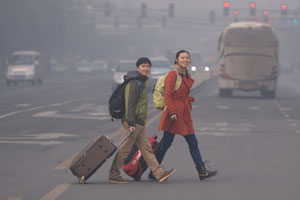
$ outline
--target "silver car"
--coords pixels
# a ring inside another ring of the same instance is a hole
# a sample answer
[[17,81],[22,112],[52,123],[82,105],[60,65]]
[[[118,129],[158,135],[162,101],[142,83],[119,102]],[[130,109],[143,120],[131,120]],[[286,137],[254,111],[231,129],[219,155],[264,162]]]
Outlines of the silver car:
[[156,58],[152,58],[150,59],[152,63],[151,71],[149,80],[147,84],[147,89],[152,91],[153,88],[158,79],[167,74],[172,68],[172,66],[168,59],[164,57],[160,57]]
[[116,68],[113,70],[114,74],[113,75],[112,90],[114,90],[119,84],[123,83],[124,79],[124,75],[126,75],[128,71],[135,71],[136,69],[136,61],[130,60],[124,60],[120,61]]

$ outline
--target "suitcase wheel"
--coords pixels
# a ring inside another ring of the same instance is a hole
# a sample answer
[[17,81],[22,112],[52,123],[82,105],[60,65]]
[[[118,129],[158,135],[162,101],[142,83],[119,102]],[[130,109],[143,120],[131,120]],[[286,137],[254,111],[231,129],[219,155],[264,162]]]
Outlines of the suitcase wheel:
[[84,184],[86,181],[84,176],[82,176],[79,181],[80,184]]

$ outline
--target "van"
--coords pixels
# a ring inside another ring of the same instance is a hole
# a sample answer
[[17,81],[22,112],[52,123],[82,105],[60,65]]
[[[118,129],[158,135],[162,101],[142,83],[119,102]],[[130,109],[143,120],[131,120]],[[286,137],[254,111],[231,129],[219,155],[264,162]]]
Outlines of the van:
[[226,27],[220,36],[218,49],[220,53],[219,65],[220,69],[220,73],[218,78],[219,86],[219,96],[232,96],[234,90],[239,90],[247,92],[250,91],[259,91],[262,96],[266,98],[275,98],[279,63],[278,56],[278,46],[279,46],[277,37],[273,29],[268,24],[253,22],[236,22],[238,23],[233,23]]
[[35,51],[17,51],[12,54],[10,58],[7,62],[6,84],[9,85],[12,83],[16,85],[20,82],[31,82],[33,85],[37,83],[41,84],[43,83],[44,71],[44,65],[42,61],[41,60],[41,56],[39,52]]

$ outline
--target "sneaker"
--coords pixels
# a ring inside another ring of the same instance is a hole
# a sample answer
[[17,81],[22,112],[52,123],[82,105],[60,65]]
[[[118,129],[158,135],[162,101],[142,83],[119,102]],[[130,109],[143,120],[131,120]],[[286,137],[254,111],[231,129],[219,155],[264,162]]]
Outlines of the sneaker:
[[162,175],[162,177],[157,181],[160,183],[164,181],[170,176],[176,172],[174,171],[176,170],[172,169],[168,171],[164,171]]
[[124,179],[120,176],[114,178],[110,178],[109,180],[109,183],[120,184],[125,184],[130,183],[128,181]]

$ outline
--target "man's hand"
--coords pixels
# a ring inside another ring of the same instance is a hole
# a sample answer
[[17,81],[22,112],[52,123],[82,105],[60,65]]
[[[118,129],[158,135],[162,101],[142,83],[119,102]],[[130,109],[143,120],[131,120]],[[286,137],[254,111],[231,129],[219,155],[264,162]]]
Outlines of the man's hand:
[[129,128],[130,132],[134,132],[136,128],[137,127],[131,126]]

